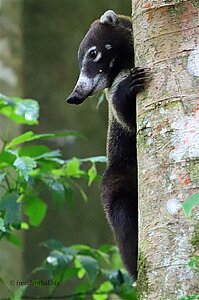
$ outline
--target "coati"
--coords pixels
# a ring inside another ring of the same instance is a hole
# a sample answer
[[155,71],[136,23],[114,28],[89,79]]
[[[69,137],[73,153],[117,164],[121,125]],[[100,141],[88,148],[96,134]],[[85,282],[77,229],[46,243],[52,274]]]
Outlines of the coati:
[[136,138],[136,96],[144,87],[148,77],[149,70],[141,68],[134,68],[134,52],[132,38],[132,24],[129,17],[117,15],[114,11],[108,10],[102,15],[100,19],[94,22],[80,44],[78,55],[80,70],[79,78],[73,91],[67,99],[67,102],[73,104],[80,104],[88,97],[105,88],[109,107],[109,116],[107,142],[107,153],[108,159],[107,168],[102,179],[102,201],[105,212],[114,233],[121,255],[124,265],[134,280],[136,279],[137,269],[138,219],[137,186]]

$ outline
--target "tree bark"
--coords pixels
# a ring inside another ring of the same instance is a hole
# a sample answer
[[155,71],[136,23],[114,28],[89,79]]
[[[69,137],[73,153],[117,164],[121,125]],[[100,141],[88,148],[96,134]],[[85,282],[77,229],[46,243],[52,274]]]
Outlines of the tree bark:
[[132,0],[135,58],[137,66],[151,67],[152,77],[146,91],[139,95],[137,105],[137,127],[139,198],[139,231],[138,294],[141,299],[153,300],[175,299],[180,296],[198,293],[197,275],[187,264],[193,248],[190,242],[194,229],[195,221],[187,219],[182,210],[182,203],[191,195],[199,192],[199,45],[199,36],[198,13],[199,1],[166,1],[158,0],[154,1]]

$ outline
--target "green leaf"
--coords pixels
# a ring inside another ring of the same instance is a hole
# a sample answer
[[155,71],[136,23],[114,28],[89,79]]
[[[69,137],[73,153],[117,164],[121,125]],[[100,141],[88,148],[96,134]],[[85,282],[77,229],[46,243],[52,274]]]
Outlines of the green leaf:
[[114,288],[111,282],[110,281],[106,281],[104,282],[103,282],[97,290],[98,293],[103,293],[108,292],[106,293],[113,291]]
[[121,270],[116,270],[112,271],[108,270],[103,270],[102,273],[103,276],[106,280],[111,282],[115,288],[119,289],[124,282],[124,278],[122,273]]
[[4,220],[0,217],[0,231],[2,232],[6,232],[5,224]]
[[19,237],[16,236],[16,235],[9,233],[7,233],[3,236],[5,236],[6,240],[8,240],[8,241],[16,246],[22,246],[22,242]]
[[76,293],[84,293],[89,292],[92,288],[92,287],[90,283],[82,283],[78,285],[75,290]]
[[52,151],[46,146],[40,145],[33,145],[31,146],[23,146],[23,147],[19,149],[18,154],[20,156],[25,156],[34,157],[34,158]]
[[22,222],[21,225],[21,229],[26,230],[30,229],[29,228],[29,226],[26,222]]
[[40,198],[36,196],[31,195],[25,197],[24,210],[25,214],[29,217],[29,221],[31,225],[35,226],[39,226],[45,216],[47,210],[47,206]]
[[61,156],[61,154],[60,150],[53,150],[55,151],[50,151],[42,154],[36,157],[37,160],[45,158],[44,159],[56,158]]
[[[63,183],[58,181],[59,179],[56,180],[56,178],[52,177],[51,174],[45,174],[41,179],[48,187],[52,193],[53,198],[55,202],[59,205],[65,200],[65,187]],[[57,175],[56,177],[58,177]]]
[[194,271],[199,272],[199,256],[197,255],[192,256],[189,260],[189,264],[188,262],[189,265]]
[[78,269],[73,267],[74,268],[71,268],[67,267],[64,272],[62,276],[62,283],[66,282],[75,278],[76,276],[77,278],[78,273]]
[[79,178],[83,175],[85,175],[85,171],[81,170],[80,167],[80,163],[78,159],[76,158],[74,158],[69,161],[68,162],[66,166],[66,170],[67,176],[72,177]]
[[7,226],[7,224],[11,224],[14,226],[19,226],[21,222],[20,205],[21,204],[17,203],[18,195],[16,192],[13,192],[9,194],[5,194],[2,198],[0,202],[0,211],[4,212],[4,221]]
[[92,248],[87,245],[84,245],[81,244],[77,245],[73,245],[69,248],[75,250],[76,252],[77,253],[83,255],[94,257],[95,257],[96,251],[96,250]]
[[198,300],[199,298],[199,294],[196,295],[184,296],[177,299],[178,300]]
[[104,294],[97,294],[97,293],[93,295],[93,299],[96,300],[104,300],[108,299],[108,295],[109,296],[106,292],[106,294],[102,293]]
[[72,245],[71,247],[78,250],[88,250],[93,252],[91,247],[87,245],[83,244],[78,244],[76,245]]
[[80,263],[86,272],[91,283],[92,284],[93,284],[98,274],[99,270],[99,268],[98,263],[96,259],[92,257],[84,255],[78,255],[77,258],[80,262]]
[[72,255],[74,257],[77,255],[78,251],[79,250],[75,249],[71,246],[72,247],[63,247],[62,250],[63,253],[68,255]]
[[11,300],[20,300],[23,298],[21,298],[24,294],[25,291],[27,287],[27,285],[23,285],[25,286],[20,287],[16,290],[11,298]]
[[196,193],[194,194],[189,197],[188,198],[182,205],[185,215],[188,217],[190,216],[192,210],[195,206],[199,204],[199,193]]
[[23,99],[14,97],[10,98],[4,95],[0,94],[0,113],[19,124],[29,124],[27,125],[37,124],[37,120],[39,115],[39,106],[37,101],[30,99]]
[[104,244],[100,246],[99,250],[105,253],[114,252],[118,252],[118,248],[114,245],[106,244]]
[[64,185],[60,182],[53,182],[50,186],[51,190],[52,188],[53,194],[53,198],[55,202],[59,205],[65,200],[65,189]]
[[96,156],[94,157],[90,157],[81,159],[77,159],[81,162],[91,162],[98,163],[96,162],[102,163],[106,163],[107,161],[107,157],[105,156]]
[[43,139],[54,138],[59,137],[76,136],[81,136],[79,133],[75,132],[68,131],[68,132],[49,133],[45,134],[35,134],[31,131],[28,131],[23,134],[16,137],[12,140],[10,142],[6,147],[6,150],[12,148],[12,147],[25,142],[29,142],[34,140]]
[[18,136],[11,140],[11,142],[6,146],[6,150],[12,148],[14,146],[18,145],[22,143],[31,141],[39,139],[48,138],[55,136],[52,134],[35,134],[31,131],[28,131],[23,134]]
[[88,171],[88,174],[89,178],[88,185],[90,186],[97,176],[97,172],[96,167],[94,162],[93,161],[92,166]]
[[96,107],[98,110],[100,106],[104,101],[106,98],[104,90],[100,96],[99,95],[98,102]]
[[59,250],[53,250],[52,252],[51,250],[49,257],[48,255],[47,260],[48,264],[50,264],[54,266],[59,266],[59,268],[64,269],[70,264],[73,259],[73,256],[69,254],[65,254]]
[[137,300],[136,292],[135,288],[131,287],[130,289],[126,289],[126,288],[124,285],[122,288],[122,291],[118,293],[118,294],[120,298],[120,299],[125,300]]
[[29,174],[37,165],[34,159],[30,157],[26,156],[22,157],[18,157],[14,162],[14,166],[18,169],[21,176],[27,181],[29,177]]
[[15,113],[19,116],[23,116],[27,123],[31,123],[32,124],[37,123],[36,121],[38,120],[39,114],[39,105],[37,101],[30,99],[26,99],[22,101],[18,101],[16,102],[16,106]]
[[79,259],[76,258],[74,262],[75,266],[78,270],[78,271],[77,275],[79,279],[82,279],[86,273],[86,272],[81,263]]
[[9,165],[13,165],[14,162],[16,158],[16,155],[13,154],[8,151],[2,151],[4,152],[0,153],[0,167],[4,167]]
[[114,288],[111,282],[110,281],[107,281],[103,282],[100,286],[96,291],[97,292],[93,295],[93,299],[96,300],[104,300],[108,299],[108,294],[110,294],[114,289]]
[[122,265],[121,262],[121,257],[119,253],[120,252],[114,252],[112,256],[112,264],[115,269],[120,269]]
[[41,245],[52,250],[59,249],[61,249],[63,246],[63,244],[58,240],[51,239],[47,241],[41,243]]

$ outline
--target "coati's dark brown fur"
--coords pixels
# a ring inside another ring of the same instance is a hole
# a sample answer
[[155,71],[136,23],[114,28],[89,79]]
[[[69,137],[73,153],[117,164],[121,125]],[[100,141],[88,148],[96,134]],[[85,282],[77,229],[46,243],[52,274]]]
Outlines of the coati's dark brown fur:
[[82,102],[89,96],[102,89],[107,88],[106,92],[109,108],[109,119],[107,139],[107,153],[108,159],[107,168],[102,179],[102,203],[107,217],[115,236],[124,264],[131,275],[135,280],[137,272],[138,223],[137,182],[136,141],[136,96],[139,91],[143,90],[148,74],[148,69],[134,68],[134,56],[132,38],[132,26],[131,21],[128,17],[116,15],[113,11],[107,11],[100,19],[94,22],[86,35],[80,45],[79,51],[80,75],[77,83],[72,93],[67,100],[70,103],[78,104]]

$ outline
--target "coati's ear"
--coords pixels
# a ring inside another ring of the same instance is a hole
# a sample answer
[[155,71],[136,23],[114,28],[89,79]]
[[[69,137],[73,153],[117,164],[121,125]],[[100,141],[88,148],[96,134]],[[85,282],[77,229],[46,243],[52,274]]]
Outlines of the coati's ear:
[[116,26],[119,22],[119,21],[118,17],[114,11],[110,10],[107,11],[102,15],[100,19],[100,23],[108,24],[114,26]]

